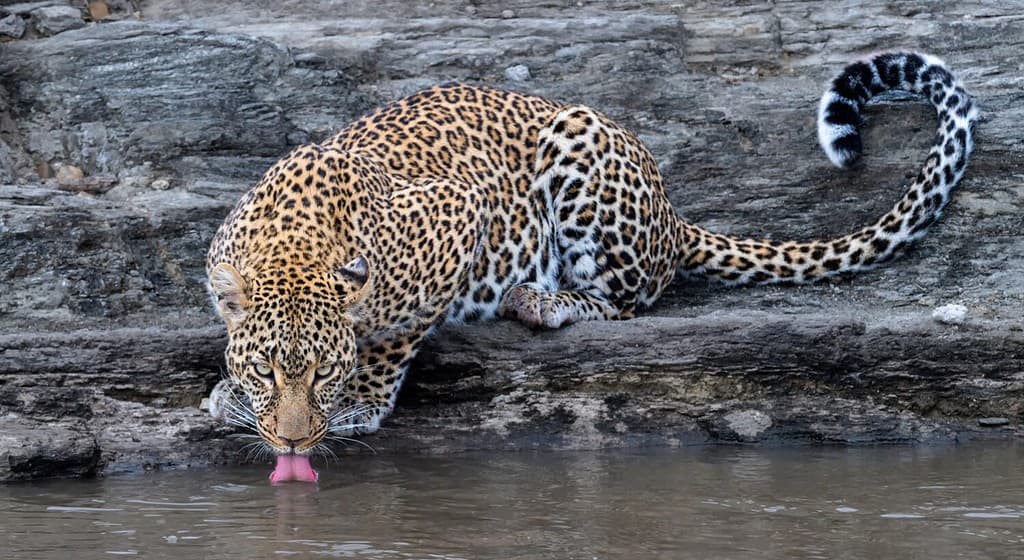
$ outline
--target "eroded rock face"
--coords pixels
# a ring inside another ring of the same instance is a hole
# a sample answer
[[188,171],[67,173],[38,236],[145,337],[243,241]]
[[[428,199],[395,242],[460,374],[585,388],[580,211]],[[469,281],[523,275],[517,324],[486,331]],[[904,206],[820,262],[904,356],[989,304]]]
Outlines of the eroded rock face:
[[[638,132],[656,155],[677,211],[704,226],[737,235],[805,238],[847,232],[886,211],[922,161],[935,123],[927,105],[896,95],[869,107],[865,161],[847,172],[830,168],[814,142],[814,111],[825,80],[860,53],[909,46],[940,54],[960,74],[986,113],[968,174],[941,221],[912,253],[876,272],[817,286],[729,289],[678,280],[655,308],[634,321],[580,324],[557,332],[533,332],[508,322],[447,328],[434,339],[414,367],[387,431],[366,440],[380,451],[445,451],[474,448],[567,448],[743,442],[908,442],[1015,436],[1020,422],[1024,368],[1024,188],[1024,156],[1017,123],[1024,121],[1024,96],[1014,82],[1024,38],[1010,23],[1012,7],[943,4],[923,13],[908,1],[832,11],[825,3],[787,2],[752,6],[717,3],[688,7],[642,2],[607,9],[514,2],[497,8],[444,1],[412,6],[399,1],[338,5],[287,0],[256,13],[232,2],[180,0],[142,3],[142,21],[121,21],[4,43],[0,66],[0,371],[0,480],[242,461],[240,440],[197,408],[220,375],[225,335],[203,292],[203,256],[214,231],[236,200],[275,159],[297,144],[318,140],[378,104],[428,85],[455,79],[506,87],[593,106]],[[932,319],[934,310],[963,305],[957,322]]]
[[43,6],[30,11],[31,21],[36,31],[43,36],[54,35],[66,31],[80,28],[86,25],[80,10],[70,6]]

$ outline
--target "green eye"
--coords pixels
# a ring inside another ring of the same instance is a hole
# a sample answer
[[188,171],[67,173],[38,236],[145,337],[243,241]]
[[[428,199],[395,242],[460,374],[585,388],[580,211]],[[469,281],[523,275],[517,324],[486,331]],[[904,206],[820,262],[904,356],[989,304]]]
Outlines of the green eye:
[[274,380],[274,373],[272,368],[268,364],[264,363],[254,363],[253,366],[255,371],[258,376],[266,380]]
[[315,374],[315,380],[320,381],[328,378],[332,375],[335,368],[335,364],[325,364],[321,365],[316,369]]

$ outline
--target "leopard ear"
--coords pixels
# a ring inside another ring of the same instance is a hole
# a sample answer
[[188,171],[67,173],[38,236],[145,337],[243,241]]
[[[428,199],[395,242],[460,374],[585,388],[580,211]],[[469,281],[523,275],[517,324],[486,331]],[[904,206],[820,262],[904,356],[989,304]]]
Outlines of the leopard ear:
[[368,287],[369,269],[369,264],[363,256],[358,256],[342,267],[337,269],[338,278],[344,281],[339,283],[338,288],[339,293],[343,293],[345,304],[349,305],[353,304],[364,297]]
[[227,263],[220,263],[211,270],[209,277],[209,288],[220,316],[226,321],[229,330],[233,330],[244,320],[248,313],[249,301],[248,286],[244,279],[235,267]]

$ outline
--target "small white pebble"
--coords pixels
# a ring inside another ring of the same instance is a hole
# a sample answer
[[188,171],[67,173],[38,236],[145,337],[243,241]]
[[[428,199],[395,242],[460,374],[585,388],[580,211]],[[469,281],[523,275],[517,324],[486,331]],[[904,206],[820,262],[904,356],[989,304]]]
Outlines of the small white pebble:
[[165,536],[164,539],[168,544],[176,544],[178,540],[178,537],[173,535],[169,535],[171,536]]
[[932,318],[940,323],[952,325],[960,325],[965,323],[968,311],[966,306],[959,304],[948,304],[939,307],[934,310],[932,314]]
[[501,17],[505,19],[515,18],[515,12],[512,10],[508,9],[501,11]]
[[529,80],[531,77],[530,71],[528,67],[520,64],[509,67],[505,69],[504,74],[509,81],[520,82]]
[[150,187],[155,190],[167,190],[170,186],[170,182],[166,179],[158,179],[150,183]]

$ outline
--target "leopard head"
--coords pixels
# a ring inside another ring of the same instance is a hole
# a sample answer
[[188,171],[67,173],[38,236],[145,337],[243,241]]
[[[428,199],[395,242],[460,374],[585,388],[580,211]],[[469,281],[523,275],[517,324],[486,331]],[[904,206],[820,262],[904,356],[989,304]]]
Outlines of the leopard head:
[[358,257],[339,269],[286,265],[245,278],[232,264],[219,263],[210,270],[208,286],[219,314],[227,323],[229,340],[225,356],[230,378],[245,398],[235,399],[231,416],[238,423],[255,430],[276,454],[308,454],[320,444],[331,429],[331,414],[340,391],[353,374],[356,362],[356,341],[349,310],[364,296],[368,286],[368,265],[365,259]]

